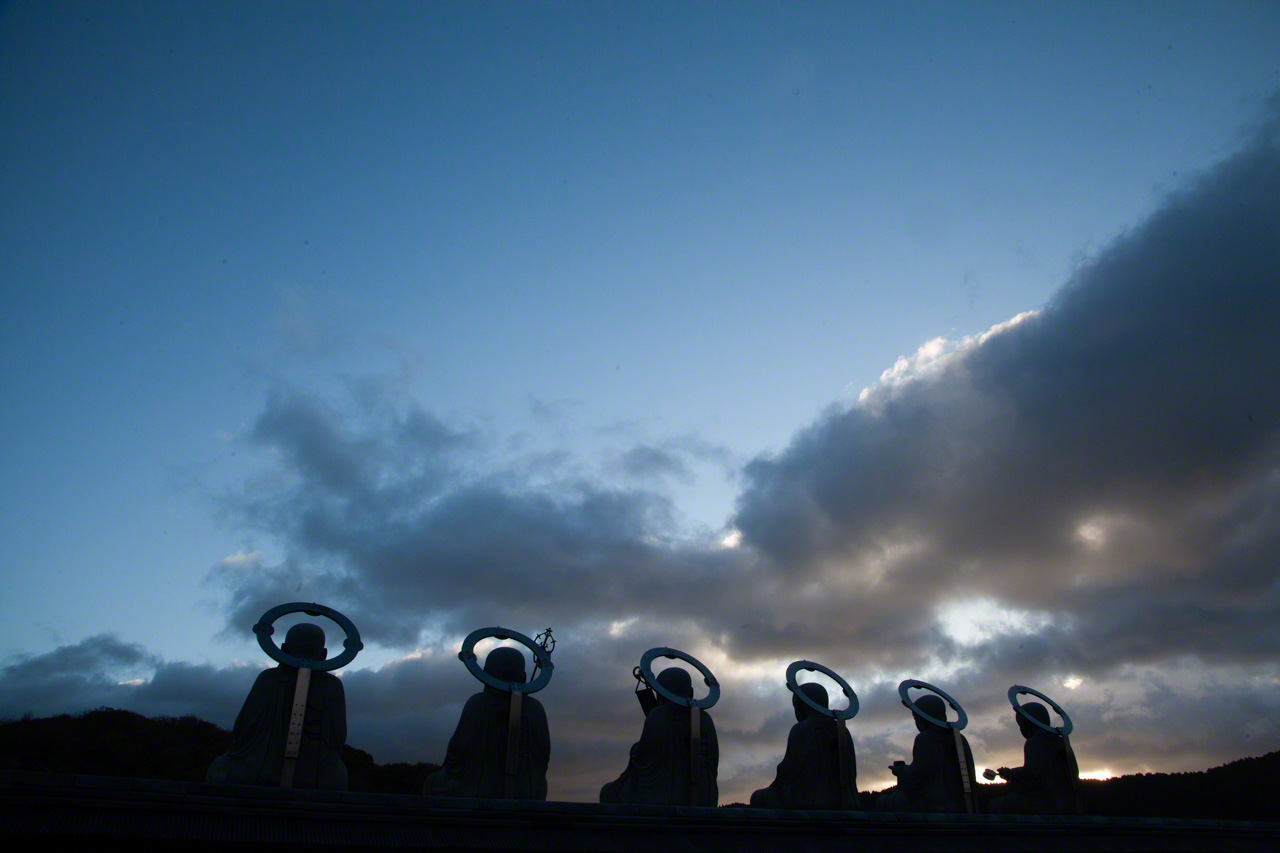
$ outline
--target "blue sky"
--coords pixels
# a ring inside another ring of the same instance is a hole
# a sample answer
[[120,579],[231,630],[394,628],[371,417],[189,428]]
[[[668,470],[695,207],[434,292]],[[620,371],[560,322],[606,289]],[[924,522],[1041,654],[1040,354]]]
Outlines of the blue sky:
[[[211,667],[261,659],[246,631],[227,631],[229,614],[280,587],[281,566],[300,571],[298,591],[376,615],[377,604],[352,592],[365,577],[349,551],[317,544],[290,526],[323,436],[388,464],[362,486],[376,491],[411,468],[419,478],[392,491],[415,496],[381,517],[386,525],[433,501],[492,483],[586,513],[596,499],[640,500],[638,541],[686,549],[785,508],[766,501],[759,456],[790,472],[885,370],[938,337],[967,360],[963,339],[1062,299],[1063,286],[1215,164],[1248,146],[1280,81],[1280,11],[1273,3],[977,4],[11,4],[0,9],[0,352],[3,554],[0,653],[17,662],[106,633],[164,659]],[[455,636],[444,610],[375,643],[357,665],[384,664]],[[985,555],[983,594],[1023,627],[1059,604],[1004,601],[1001,584],[1021,588]],[[764,560],[792,559],[793,534],[758,526],[743,547]],[[403,430],[417,411],[435,432],[440,464],[413,456]],[[592,618],[616,623],[625,606],[561,615],[590,638]],[[905,516],[849,525],[881,543]],[[224,570],[233,554],[262,575],[228,582]],[[1252,456],[1236,465],[1264,479],[1268,467]],[[1149,656],[1112,662],[1115,667],[1160,665]],[[491,622],[524,615],[495,605]]]

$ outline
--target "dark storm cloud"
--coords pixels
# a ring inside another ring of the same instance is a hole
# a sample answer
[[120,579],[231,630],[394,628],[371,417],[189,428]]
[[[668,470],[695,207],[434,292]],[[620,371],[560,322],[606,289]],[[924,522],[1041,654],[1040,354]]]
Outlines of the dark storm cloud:
[[[415,406],[398,407],[385,398],[344,411],[303,391],[274,392],[252,432],[253,440],[269,449],[278,464],[274,472],[251,483],[231,503],[239,520],[285,540],[289,557],[276,566],[220,566],[213,575],[230,589],[233,631],[251,624],[268,605],[284,598],[320,596],[350,609],[372,640],[412,647],[427,622],[442,630],[463,630],[475,622],[570,622],[588,618],[625,618],[638,612],[693,616],[718,598],[744,567],[723,552],[676,543],[678,521],[669,497],[653,490],[583,478],[553,479],[541,460],[518,459],[500,472],[482,471],[485,450]],[[663,446],[641,445],[620,455],[629,473],[684,472],[684,459],[714,457],[716,447],[680,439]],[[700,605],[687,600],[690,593],[702,593]]]
[[59,678],[67,676],[80,676],[99,673],[106,667],[129,667],[151,663],[149,655],[141,646],[122,642],[113,635],[104,634],[88,638],[74,645],[61,646],[53,651],[40,655],[25,655],[17,658],[3,668],[5,677],[17,683],[39,678]]
[[873,581],[872,601],[893,615],[906,599],[923,608],[955,595],[992,595],[1011,605],[1070,616],[1078,665],[1104,665],[1188,652],[1215,659],[1257,660],[1280,647],[1275,626],[1280,610],[1277,588],[1276,490],[1280,461],[1280,159],[1271,135],[1207,174],[1078,272],[1043,311],[941,357],[909,362],[852,408],[830,413],[800,434],[783,453],[751,462],[735,520],[745,539],[796,580],[823,576],[837,560],[854,576],[897,543],[913,543],[919,553]]
[[81,711],[103,706],[126,707],[146,714],[177,716],[198,712],[227,726],[242,698],[238,682],[246,668],[220,669],[208,666],[164,661],[135,644],[124,643],[112,635],[98,635],[44,654],[18,658],[0,669],[0,717],[14,717],[26,713],[42,715]]
[[340,567],[304,574],[293,563],[257,572],[236,589],[235,623],[243,625],[265,609],[264,604],[302,585],[346,602],[369,625],[368,636],[385,642],[413,644],[425,619],[445,620],[460,627],[492,613],[507,619],[579,619],[589,614],[614,612],[650,608],[654,597],[669,602],[677,597],[676,585],[706,586],[718,571],[710,556],[697,554],[675,560],[669,547],[651,538],[671,525],[669,502],[649,493],[578,484],[559,494],[514,491],[497,483],[485,481],[462,485],[419,505],[390,505],[383,492],[341,496],[318,489],[299,490],[284,505],[272,507],[270,517],[288,532],[298,560],[336,561]]

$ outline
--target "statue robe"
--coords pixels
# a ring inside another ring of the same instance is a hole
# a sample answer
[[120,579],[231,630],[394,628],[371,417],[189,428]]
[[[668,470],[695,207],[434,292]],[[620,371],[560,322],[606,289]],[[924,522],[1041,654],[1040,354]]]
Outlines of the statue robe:
[[[428,776],[424,783],[423,793],[428,795],[489,798],[503,798],[505,794],[506,765],[510,707],[510,693],[487,686],[468,699],[447,749],[445,760],[441,768]],[[548,723],[544,708],[536,698],[527,694],[522,697],[519,748],[516,771],[515,794],[516,799],[545,800],[547,795],[546,773],[549,761],[550,743]],[[499,676],[516,681],[515,677]]]
[[1060,736],[1037,730],[1027,738],[1024,747],[1024,767],[1006,769],[1004,776],[1010,793],[992,799],[990,813],[1053,814],[1077,814],[1077,801],[1074,790],[1074,783],[1078,778],[1078,769],[1072,757],[1067,754],[1063,740]]
[[775,780],[766,788],[754,792],[750,802],[753,807],[787,809],[840,809],[840,773],[837,734],[845,739],[848,750],[847,780],[853,808],[857,808],[856,759],[852,737],[846,728],[842,727],[833,719],[812,712],[791,727],[783,760],[778,766]]
[[[688,805],[690,797],[690,710],[662,700],[646,716],[640,740],[631,747],[629,765],[619,778],[603,787],[600,794],[600,802],[639,803],[670,805]],[[700,708],[700,766],[696,806],[716,806],[718,801],[717,771],[718,765],[718,742],[711,716]]]
[[[876,810],[963,813],[965,809],[962,782],[955,749],[955,737],[952,730],[934,726],[930,726],[915,737],[911,764],[902,767],[897,775],[898,782],[896,790],[885,793],[876,802]],[[978,790],[971,751],[967,740],[961,735],[972,791]]]
[[[234,784],[276,786],[280,784],[287,736],[296,686],[298,669],[280,664],[259,674],[235,722],[231,748],[212,762],[205,781]],[[341,680],[328,672],[312,671],[310,678],[301,740],[292,786],[301,789],[347,790],[347,770],[341,758],[346,736],[345,694]]]

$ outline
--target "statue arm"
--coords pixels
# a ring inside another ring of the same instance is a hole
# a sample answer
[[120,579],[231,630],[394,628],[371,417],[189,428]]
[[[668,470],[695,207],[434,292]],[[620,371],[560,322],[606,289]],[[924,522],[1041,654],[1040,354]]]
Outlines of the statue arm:
[[662,718],[665,723],[665,716],[658,712],[660,708],[646,716],[640,737],[630,748],[629,757],[629,763],[624,775],[628,772],[638,771],[647,767],[656,751],[660,751],[665,745],[664,731],[668,728],[658,720]]
[[709,789],[709,802],[713,806],[718,805],[718,787],[717,778],[719,753],[718,752],[718,737],[710,714],[704,710],[700,710],[701,717],[702,737],[707,745],[707,766],[706,770]]
[[854,797],[856,802],[857,783],[856,752],[853,740],[847,728],[840,731],[839,735],[845,738],[847,744],[849,760],[848,769],[848,782],[850,791],[854,793]]
[[346,743],[347,733],[345,691],[342,681],[335,676],[333,680],[333,696],[334,708],[326,715],[332,727],[330,733],[333,742],[339,749]]
[[708,741],[708,753],[711,776],[714,780],[717,772],[719,755],[718,748],[718,738],[712,718],[706,711],[702,711],[703,720],[702,724],[706,733],[704,736]]
[[899,788],[912,794],[920,792],[926,787],[930,778],[939,771],[939,757],[932,738],[928,737],[932,732],[923,732],[918,735],[913,743],[912,762],[900,768],[897,775]]
[[1025,779],[1026,771],[1026,767],[1017,767],[1013,768],[1001,768],[998,775],[1014,787],[1021,788]]
[[257,725],[261,717],[269,708],[271,693],[271,681],[275,676],[276,668],[271,668],[260,671],[238,714],[233,727],[233,740],[239,742],[249,736],[250,730]]
[[663,708],[668,706],[661,705],[646,717],[640,737],[630,748],[627,765],[612,785],[618,788],[612,795],[616,797],[626,787],[628,796],[634,796],[636,787],[646,788],[657,761],[657,757],[663,747],[663,735],[661,731],[664,727],[659,720],[664,717]]
[[1020,790],[1030,795],[1043,795],[1048,793],[1046,782],[1055,769],[1054,744],[1046,738],[1034,736],[1026,741],[1024,748],[1024,767],[1016,768],[1017,774],[1016,780],[1010,779]]
[[549,728],[544,706],[539,702],[531,697],[527,697],[524,701],[528,704],[529,716],[529,732],[531,752],[537,770],[544,776],[549,763],[550,743]]
[[457,775],[465,760],[468,745],[471,739],[474,719],[480,712],[484,696],[483,692],[472,695],[464,706],[454,733],[450,739],[443,764],[450,775]]
[[800,778],[805,764],[806,740],[801,729],[801,723],[796,723],[791,727],[783,759],[777,766],[776,777],[770,787],[777,787],[795,782]]
[[[966,771],[968,776],[968,782],[970,791],[977,792],[978,786],[976,768],[971,749],[967,738],[962,735],[960,739],[963,749],[965,760]],[[954,751],[950,754],[954,755]]]
[[239,712],[238,713],[233,726],[233,734],[238,737],[244,730],[248,722],[248,719],[251,714],[251,707],[254,703],[255,695],[258,691],[258,684],[262,677],[261,672],[252,686],[250,691],[246,697]]
[[646,688],[635,692],[635,694],[640,705],[643,713],[646,717],[658,704],[658,699],[655,691],[651,688]]

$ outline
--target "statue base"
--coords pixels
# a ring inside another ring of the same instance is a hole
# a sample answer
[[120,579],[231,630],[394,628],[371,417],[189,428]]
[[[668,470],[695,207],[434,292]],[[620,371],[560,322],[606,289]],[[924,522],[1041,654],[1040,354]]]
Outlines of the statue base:
[[1280,849],[1280,823],[1101,817],[889,814],[885,813],[648,806],[472,799],[295,790],[83,775],[0,771],[0,837],[39,850],[58,843],[91,849],[113,845],[189,851],[376,850],[483,851],[487,850],[572,851],[774,851],[784,849],[812,851],[884,850],[906,851],[1107,850],[1207,850],[1270,851]]

